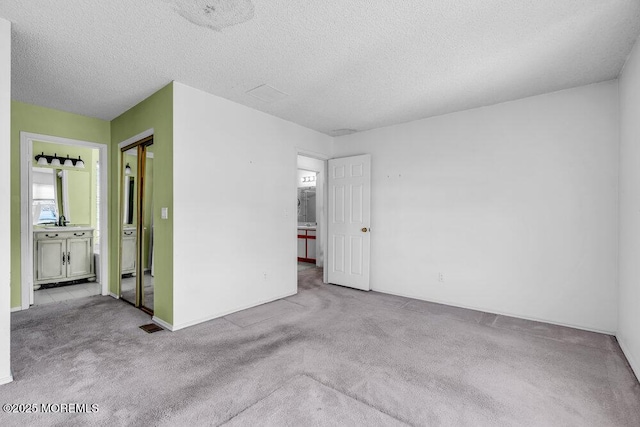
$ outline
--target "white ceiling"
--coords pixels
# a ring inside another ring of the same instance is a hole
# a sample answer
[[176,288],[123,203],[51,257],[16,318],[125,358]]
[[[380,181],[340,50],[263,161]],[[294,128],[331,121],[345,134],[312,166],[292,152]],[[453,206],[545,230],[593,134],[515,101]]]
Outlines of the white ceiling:
[[[640,31],[640,0],[333,0],[311,1],[271,0],[113,0],[98,2],[83,0],[1,0],[0,16],[13,22],[13,99],[109,120],[174,80],[331,135],[364,130],[616,78]],[[270,101],[245,93],[264,84],[271,94]]]

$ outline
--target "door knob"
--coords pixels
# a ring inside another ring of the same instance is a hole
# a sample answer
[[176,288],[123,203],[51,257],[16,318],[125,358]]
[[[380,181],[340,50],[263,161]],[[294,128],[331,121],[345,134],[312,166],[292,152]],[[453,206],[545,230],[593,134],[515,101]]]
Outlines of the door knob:
[[366,227],[364,227],[360,230],[364,233],[365,233],[370,230]]

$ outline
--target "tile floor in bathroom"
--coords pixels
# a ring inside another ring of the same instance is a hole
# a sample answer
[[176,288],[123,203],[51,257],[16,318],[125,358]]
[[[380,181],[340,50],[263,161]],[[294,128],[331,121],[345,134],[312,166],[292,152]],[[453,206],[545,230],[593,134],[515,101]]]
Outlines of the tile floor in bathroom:
[[85,283],[75,284],[46,289],[41,289],[34,291],[34,305],[41,305],[50,303],[91,296],[101,294],[101,284],[94,282],[87,282]]

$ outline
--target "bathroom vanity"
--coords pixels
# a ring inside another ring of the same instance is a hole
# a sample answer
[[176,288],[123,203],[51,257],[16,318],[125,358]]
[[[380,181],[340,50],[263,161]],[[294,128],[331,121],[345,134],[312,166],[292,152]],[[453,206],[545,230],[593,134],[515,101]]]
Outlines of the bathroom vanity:
[[82,279],[95,280],[93,247],[94,229],[90,227],[61,227],[35,228],[33,233],[34,243],[34,288],[38,289],[43,284],[64,282]]
[[299,225],[297,231],[298,245],[298,261],[312,263],[316,263],[316,225],[311,225],[307,226]]
[[133,226],[125,226],[123,229],[122,241],[121,264],[121,274],[124,275],[130,274],[135,276],[136,270],[136,261],[137,239],[137,229]]

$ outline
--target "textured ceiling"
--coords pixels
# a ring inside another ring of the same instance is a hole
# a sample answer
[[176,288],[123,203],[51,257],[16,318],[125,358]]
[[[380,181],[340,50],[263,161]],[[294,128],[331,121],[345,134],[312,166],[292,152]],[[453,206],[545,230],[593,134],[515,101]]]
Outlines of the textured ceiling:
[[[98,2],[83,0],[1,0],[0,16],[13,22],[13,99],[110,120],[174,80],[331,135],[344,134],[616,78],[640,30],[640,0],[349,0],[297,1],[287,0],[113,0]],[[268,102],[245,92],[264,85],[284,94]]]

